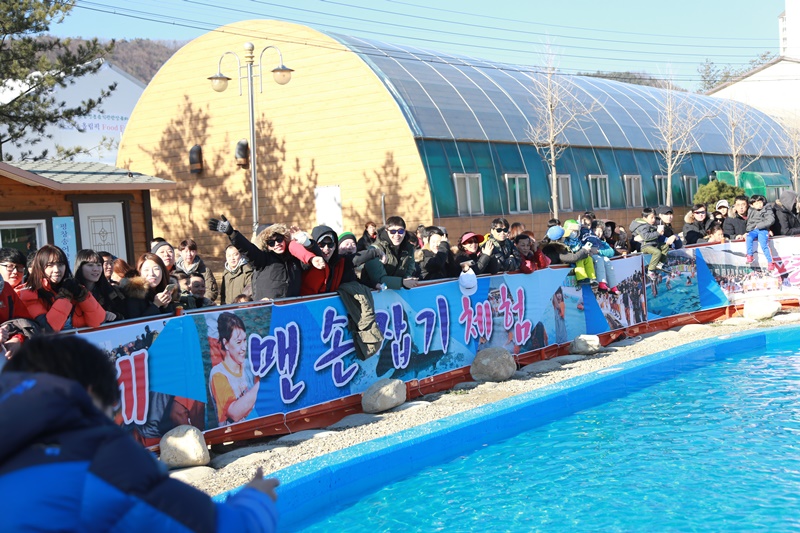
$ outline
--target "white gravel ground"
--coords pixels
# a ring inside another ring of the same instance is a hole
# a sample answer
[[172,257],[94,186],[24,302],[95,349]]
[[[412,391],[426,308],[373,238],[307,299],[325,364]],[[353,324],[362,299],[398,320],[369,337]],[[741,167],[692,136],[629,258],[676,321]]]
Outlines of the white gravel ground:
[[[703,339],[761,327],[776,327],[800,319],[800,313],[777,315],[776,319],[756,323],[743,323],[742,319],[734,319],[735,325],[710,324],[706,325],[694,324],[662,332],[650,334],[609,345],[610,351],[580,360],[560,359],[562,365],[551,371],[535,374],[517,373],[512,380],[500,383],[463,383],[454,390],[426,395],[382,415],[355,415],[321,432],[301,432],[283,440],[273,439],[249,446],[231,448],[231,452],[214,455],[210,465],[214,470],[204,467],[172,472],[176,476],[213,496],[246,483],[259,465],[267,473],[363,442],[442,418],[511,396],[523,393],[548,385],[680,345]],[[357,426],[346,427],[350,421]]]

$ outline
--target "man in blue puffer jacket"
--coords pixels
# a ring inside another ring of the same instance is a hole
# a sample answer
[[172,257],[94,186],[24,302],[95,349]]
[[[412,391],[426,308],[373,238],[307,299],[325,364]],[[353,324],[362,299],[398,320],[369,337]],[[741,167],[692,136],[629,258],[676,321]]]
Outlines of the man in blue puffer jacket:
[[48,336],[29,339],[0,373],[0,427],[4,436],[0,440],[0,510],[3,531],[63,531],[228,532],[274,532],[278,516],[274,505],[276,479],[263,479],[259,468],[255,479],[224,504],[216,504],[204,493],[170,477],[150,453],[137,443],[108,417],[119,396],[115,365],[101,350],[77,336]]

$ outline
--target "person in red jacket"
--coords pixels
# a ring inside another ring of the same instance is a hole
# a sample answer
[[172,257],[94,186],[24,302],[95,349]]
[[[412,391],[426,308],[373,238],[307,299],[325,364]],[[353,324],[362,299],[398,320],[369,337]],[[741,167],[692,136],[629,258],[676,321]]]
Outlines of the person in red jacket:
[[521,261],[520,266],[520,270],[525,273],[531,273],[536,270],[549,267],[550,261],[538,248],[532,232],[525,231],[514,238],[514,242],[520,253]]
[[382,253],[379,249],[372,247],[354,254],[340,254],[338,249],[339,237],[333,229],[324,225],[312,228],[311,241],[308,248],[319,253],[326,263],[324,269],[306,269],[303,273],[300,296],[305,296],[332,292],[336,292],[341,284],[359,280],[354,269],[373,258],[380,258]]
[[48,244],[39,249],[34,257],[25,290],[20,291],[19,296],[36,322],[46,331],[59,331],[72,328],[101,326],[106,317],[106,312],[85,287],[72,277],[65,252],[58,247]]
[[26,273],[26,259],[22,252],[14,248],[0,248],[0,275],[5,282],[13,289],[18,292],[24,288],[24,281]]

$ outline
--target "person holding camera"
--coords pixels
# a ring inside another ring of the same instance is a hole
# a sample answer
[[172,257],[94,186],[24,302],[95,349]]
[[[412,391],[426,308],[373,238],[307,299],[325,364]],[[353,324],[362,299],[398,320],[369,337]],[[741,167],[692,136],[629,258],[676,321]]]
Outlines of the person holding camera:
[[167,314],[174,314],[176,306],[173,300],[178,286],[167,273],[167,268],[161,257],[153,253],[145,253],[140,256],[137,262],[136,276],[123,278],[118,286],[125,296],[123,315],[127,318],[137,318]]
[[72,276],[66,255],[59,247],[47,244],[38,250],[33,259],[26,287],[18,294],[30,315],[44,331],[57,332],[62,330],[83,327],[98,327],[106,320],[106,312],[87,289]]
[[422,249],[418,252],[421,257],[418,261],[421,273],[421,279],[426,280],[434,280],[452,278],[458,277],[461,271],[455,261],[455,256],[451,251],[447,237],[440,227],[436,226],[427,226],[425,230]]
[[500,270],[500,266],[494,254],[494,244],[490,241],[484,242],[484,236],[472,232],[466,232],[459,238],[458,251],[454,262],[459,265],[463,272],[471,268],[476,275],[485,274],[497,274]]

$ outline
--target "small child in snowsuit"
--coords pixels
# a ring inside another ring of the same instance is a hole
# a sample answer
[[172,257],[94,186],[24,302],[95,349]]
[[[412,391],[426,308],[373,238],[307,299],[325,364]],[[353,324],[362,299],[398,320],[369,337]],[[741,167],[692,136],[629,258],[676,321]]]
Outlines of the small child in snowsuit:
[[[571,219],[566,221],[563,226],[565,234],[564,240],[564,244],[568,247],[570,251],[574,253],[580,250],[583,246],[590,248],[591,244],[586,244],[581,241],[579,237],[580,226],[576,221]],[[576,262],[574,270],[577,282],[586,279],[596,283],[597,279],[593,262],[591,256]]]
[[768,270],[774,270],[775,268],[769,248],[769,228],[774,224],[775,220],[774,212],[771,206],[767,205],[766,198],[762,195],[753,195],[749,201],[750,207],[747,214],[746,231],[746,251],[747,255],[746,260],[748,264],[752,263],[754,259],[755,247],[755,240],[757,240],[763,252],[768,265]]

